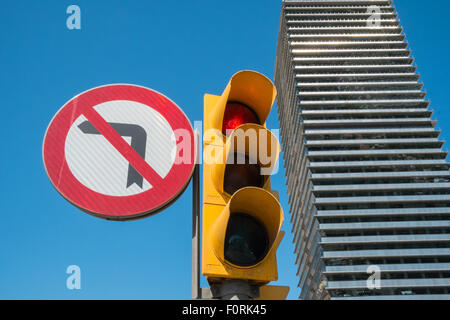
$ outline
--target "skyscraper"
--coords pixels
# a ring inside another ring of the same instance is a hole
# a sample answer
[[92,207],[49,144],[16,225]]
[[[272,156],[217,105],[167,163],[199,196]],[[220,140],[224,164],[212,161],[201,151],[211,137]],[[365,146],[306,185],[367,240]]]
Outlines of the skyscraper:
[[284,0],[282,6],[275,75],[275,80],[278,91],[278,108],[297,264],[301,299],[450,299],[450,184],[449,163],[432,116],[397,15],[392,2],[387,0]]

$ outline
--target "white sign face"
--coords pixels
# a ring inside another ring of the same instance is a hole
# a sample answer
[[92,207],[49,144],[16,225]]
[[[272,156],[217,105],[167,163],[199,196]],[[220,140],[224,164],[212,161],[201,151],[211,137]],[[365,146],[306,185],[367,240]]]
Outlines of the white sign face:
[[[68,133],[65,143],[65,156],[69,169],[78,181],[88,188],[98,193],[110,196],[130,196],[144,192],[152,188],[151,183],[141,176],[112,144],[92,126],[84,115],[80,115],[73,123]],[[176,139],[172,128],[165,118],[154,109],[138,102],[123,100],[114,100],[95,105],[94,109],[148,163],[161,178],[165,178],[174,164],[176,155]]]

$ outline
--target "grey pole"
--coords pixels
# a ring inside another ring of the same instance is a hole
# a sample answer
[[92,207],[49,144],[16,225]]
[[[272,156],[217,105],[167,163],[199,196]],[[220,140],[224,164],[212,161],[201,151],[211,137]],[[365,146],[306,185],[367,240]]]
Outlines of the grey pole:
[[195,131],[196,155],[197,153],[195,167],[193,175],[192,193],[193,197],[192,202],[192,299],[201,299],[200,278],[200,257],[199,253],[200,243],[200,190],[199,157],[199,136],[198,131]]

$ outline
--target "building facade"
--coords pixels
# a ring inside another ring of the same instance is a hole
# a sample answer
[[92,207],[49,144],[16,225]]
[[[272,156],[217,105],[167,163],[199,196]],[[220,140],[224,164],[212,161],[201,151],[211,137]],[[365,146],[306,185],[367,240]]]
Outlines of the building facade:
[[301,299],[450,299],[450,173],[445,151],[423,91],[398,17],[392,2],[387,0],[283,0],[275,72],[275,81],[278,91],[278,108],[293,233]]

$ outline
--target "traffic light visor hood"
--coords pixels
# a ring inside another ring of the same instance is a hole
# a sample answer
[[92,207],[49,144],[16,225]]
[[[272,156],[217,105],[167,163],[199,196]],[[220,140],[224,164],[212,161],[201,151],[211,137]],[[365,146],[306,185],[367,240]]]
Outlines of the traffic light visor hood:
[[239,103],[248,107],[255,113],[260,124],[265,124],[277,94],[276,89],[272,81],[262,74],[254,71],[241,71],[233,75],[233,76],[214,107],[211,111],[209,117],[209,121],[212,128],[222,129],[227,103],[231,102],[235,103]]
[[[260,125],[250,123],[242,125],[235,129],[226,140],[225,148],[221,150],[221,161],[213,165],[212,169],[212,181],[217,191],[227,200],[235,192],[229,192],[234,188],[228,188],[227,182],[233,180],[229,178],[232,171],[236,171],[241,175],[241,179],[236,179],[242,181],[247,180],[252,181],[261,179],[262,183],[257,185],[247,185],[264,188],[268,179],[278,164],[278,159],[280,151],[280,145],[278,139],[271,131]],[[251,175],[259,179],[245,179],[246,174]]]
[[[219,260],[234,267],[242,268],[255,266],[263,261],[274,250],[276,250],[280,240],[280,232],[283,219],[283,214],[282,209],[277,199],[269,192],[263,189],[252,187],[247,187],[236,191],[212,227],[211,234],[214,253]],[[236,215],[236,222],[249,222],[250,229],[242,233],[242,229],[235,231],[233,224],[233,215]],[[237,247],[238,254],[233,256],[233,251],[227,248],[228,241],[235,236],[238,238]],[[249,258],[245,254],[246,248],[248,252],[256,252],[254,257]],[[234,232],[238,234],[229,234]],[[260,229],[264,229],[262,233]]]

